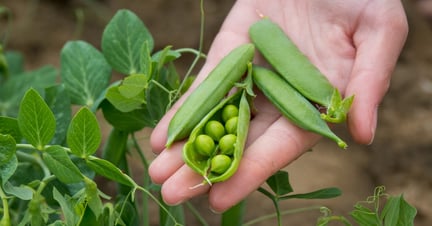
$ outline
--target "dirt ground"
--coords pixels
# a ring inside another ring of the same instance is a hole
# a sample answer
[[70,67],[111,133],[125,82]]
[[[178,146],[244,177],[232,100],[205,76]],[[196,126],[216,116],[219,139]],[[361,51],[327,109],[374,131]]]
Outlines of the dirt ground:
[[[378,185],[385,185],[388,193],[396,195],[403,193],[406,200],[417,208],[418,212],[415,225],[420,226],[432,225],[432,119],[432,44],[431,18],[424,17],[425,12],[432,14],[432,1],[428,0],[404,1],[410,25],[409,37],[394,73],[390,90],[381,105],[376,136],[373,144],[368,146],[351,143],[347,151],[338,150],[333,144],[325,140],[318,144],[311,153],[307,153],[287,168],[295,191],[305,192],[325,187],[339,187],[344,192],[342,196],[332,200],[304,201],[290,201],[283,203],[282,208],[287,209],[316,205],[324,205],[332,209],[334,214],[346,215],[357,201],[363,200],[373,193],[373,188]],[[139,15],[152,33],[156,41],[156,50],[168,45],[197,48],[199,36],[199,1],[185,0],[180,1],[160,0],[123,1],[116,0],[2,0],[0,4],[10,9],[13,14],[13,19],[8,36],[7,49],[21,51],[25,56],[27,69],[49,64],[59,67],[59,53],[66,41],[73,39],[84,40],[99,47],[102,29],[118,8],[130,9]],[[206,0],[205,5],[206,16],[205,35],[206,39],[205,48],[207,49],[234,1],[222,0]],[[247,200],[246,221],[267,213],[274,213],[271,202],[258,193],[254,193]],[[313,225],[320,213],[317,211],[284,216],[285,225]],[[213,225],[217,225],[218,215],[206,210],[207,204],[205,196],[192,201],[196,204],[204,206],[203,214]],[[338,128],[337,134],[346,134],[345,128]],[[85,16],[83,20],[76,19],[80,12]],[[267,221],[261,225],[273,225],[275,221]],[[6,28],[3,22],[0,32]],[[188,64],[190,59],[186,59],[184,68]]]

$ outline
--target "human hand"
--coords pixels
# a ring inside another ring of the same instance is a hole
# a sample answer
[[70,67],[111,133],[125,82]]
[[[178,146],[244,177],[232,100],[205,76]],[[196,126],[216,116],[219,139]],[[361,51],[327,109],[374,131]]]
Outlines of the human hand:
[[[254,103],[258,111],[252,120],[245,152],[237,171],[229,180],[209,186],[192,187],[202,182],[202,177],[191,170],[182,160],[182,142],[175,143],[169,149],[165,149],[168,124],[173,115],[189,93],[196,87],[228,52],[241,44],[250,42],[247,29],[263,15],[280,25],[296,45],[345,96],[356,95],[348,116],[348,126],[353,139],[359,143],[368,144],[373,141],[377,117],[377,108],[388,88],[392,72],[406,38],[408,27],[404,11],[400,1],[396,0],[369,1],[365,0],[326,0],[316,1],[312,0],[294,1],[238,0],[230,12],[212,45],[206,61],[191,89],[184,95],[162,119],[152,133],[151,144],[155,153],[159,154],[150,166],[149,173],[154,182],[162,185],[162,196],[167,204],[177,204],[198,195],[208,193],[211,208],[220,213],[240,201],[260,186],[268,177],[294,160],[316,143],[320,137],[297,127],[285,119],[259,92]],[[262,58],[256,57],[254,64],[265,64]]]

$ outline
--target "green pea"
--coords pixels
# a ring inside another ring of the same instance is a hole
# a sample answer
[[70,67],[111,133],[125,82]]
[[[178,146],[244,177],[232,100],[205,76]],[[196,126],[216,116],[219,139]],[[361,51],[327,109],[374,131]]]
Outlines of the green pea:
[[205,115],[206,115],[218,104],[242,77],[246,72],[248,68],[248,64],[252,61],[254,54],[254,45],[250,44],[243,44],[234,49],[226,56],[219,63],[190,95],[186,99],[182,105],[179,108],[171,120],[168,126],[168,134],[166,146],[168,147],[174,142],[180,140],[189,136],[191,132]]
[[228,170],[228,169],[231,165],[232,161],[230,157],[226,155],[221,154],[217,154],[219,155],[214,156],[211,161],[211,166],[210,168],[211,172],[217,173],[218,174],[222,174],[226,171]]
[[223,154],[227,155],[231,155],[234,153],[236,141],[237,141],[237,136],[233,134],[227,134],[220,139],[219,144],[220,153]]
[[230,118],[226,123],[225,126],[225,130],[226,130],[228,134],[237,134],[237,127],[238,121],[238,117],[234,117]]
[[224,122],[226,122],[233,117],[234,117],[238,116],[239,112],[238,108],[234,105],[230,104],[230,105],[225,106],[222,112],[222,118]]
[[304,96],[311,101],[327,108],[327,113],[322,115],[322,118],[330,122],[336,123],[344,121],[351,105],[353,101],[354,95],[343,100],[339,92],[318,69],[310,61],[296,46],[279,26],[268,18],[264,18],[252,25],[249,30],[250,38],[260,52],[264,57],[284,79],[288,82]]
[[204,130],[206,134],[216,141],[219,141],[221,137],[225,135],[225,128],[223,124],[218,121],[214,120],[210,120],[206,125]]
[[347,144],[340,138],[332,132],[326,122],[320,117],[320,113],[308,100],[276,73],[268,69],[262,67],[254,66],[252,73],[254,82],[263,93],[281,112],[284,116],[303,129],[317,133],[333,140],[342,148],[346,148]]
[[194,144],[195,150],[200,154],[204,156],[211,156],[214,151],[215,147],[215,145],[214,141],[210,136],[203,134],[196,136],[196,138]]

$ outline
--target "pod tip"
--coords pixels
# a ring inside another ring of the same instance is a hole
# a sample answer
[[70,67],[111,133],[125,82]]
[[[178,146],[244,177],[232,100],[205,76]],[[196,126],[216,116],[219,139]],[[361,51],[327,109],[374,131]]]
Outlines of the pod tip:
[[347,149],[348,146],[344,141],[340,140],[338,141],[337,142],[338,146],[342,148],[343,149]]

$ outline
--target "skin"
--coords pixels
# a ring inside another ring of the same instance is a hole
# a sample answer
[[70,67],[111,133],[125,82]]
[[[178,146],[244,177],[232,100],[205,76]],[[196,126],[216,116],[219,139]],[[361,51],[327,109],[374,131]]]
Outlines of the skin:
[[[388,88],[392,73],[407,36],[408,28],[406,17],[400,0],[383,0],[379,1],[365,0],[304,0],[300,1],[290,0],[238,0],[227,17],[208,54],[207,60],[191,88],[162,119],[151,135],[151,144],[154,151],[158,155],[149,168],[150,176],[155,183],[162,184],[162,193],[164,201],[172,205],[181,203],[193,197],[207,193],[211,210],[221,212],[236,204],[258,188],[271,175],[296,159],[315,144],[321,137],[298,128],[281,116],[279,112],[259,93],[254,102],[258,112],[251,122],[245,153],[238,170],[229,180],[209,186],[200,186],[190,189],[202,181],[200,176],[184,165],[181,152],[183,142],[178,142],[172,145],[169,150],[165,149],[168,122],[186,97],[220,60],[224,56],[232,49],[241,44],[250,42],[248,35],[248,27],[263,15],[267,16],[280,25],[298,47],[329,79],[345,96],[356,95],[347,122],[349,130],[354,140],[361,144],[369,144],[373,141],[377,120],[377,108]],[[257,56],[254,63],[265,65],[261,57]]]

